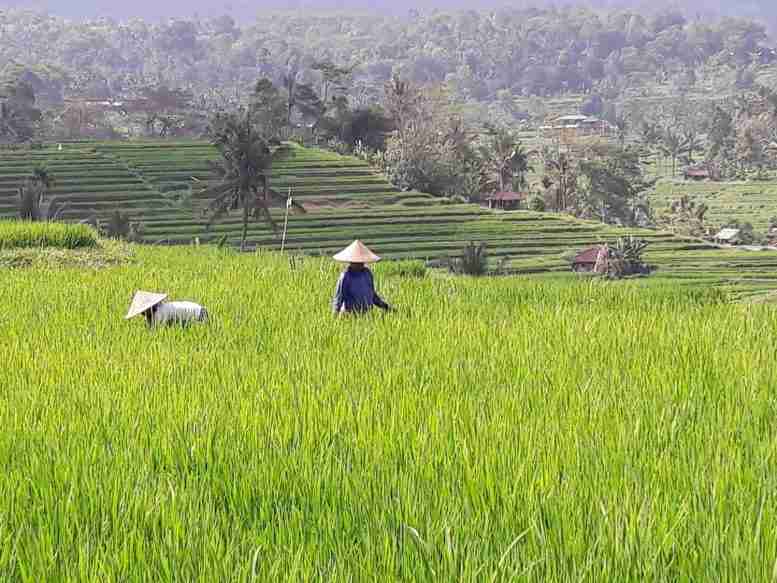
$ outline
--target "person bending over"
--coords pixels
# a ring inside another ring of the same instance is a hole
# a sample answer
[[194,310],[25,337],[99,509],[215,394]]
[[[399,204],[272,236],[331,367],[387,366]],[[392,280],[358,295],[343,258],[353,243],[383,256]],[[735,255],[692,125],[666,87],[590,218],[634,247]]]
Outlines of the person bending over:
[[208,311],[202,306],[196,303],[187,301],[176,301],[166,302],[167,295],[142,291],[138,291],[135,295],[129,310],[125,318],[128,320],[142,314],[150,328],[162,325],[180,324],[184,326],[192,322],[208,322]]

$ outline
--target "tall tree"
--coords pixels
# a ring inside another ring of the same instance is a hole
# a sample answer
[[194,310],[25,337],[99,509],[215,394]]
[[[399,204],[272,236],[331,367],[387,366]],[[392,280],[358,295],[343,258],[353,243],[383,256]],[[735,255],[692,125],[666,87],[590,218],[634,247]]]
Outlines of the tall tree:
[[175,88],[163,84],[159,85],[151,85],[143,88],[142,95],[146,103],[142,108],[146,114],[146,127],[150,135],[165,137],[174,129],[181,126],[184,122],[186,112],[191,109],[194,97],[191,91],[183,89]]
[[675,177],[677,170],[677,162],[683,151],[683,140],[681,134],[671,128],[667,127],[663,133],[661,147],[663,154],[670,157],[672,164],[672,176]]
[[646,179],[642,171],[639,152],[636,148],[616,148],[608,146],[594,146],[584,153],[578,165],[578,194],[573,207],[576,215],[583,218],[597,218],[603,222],[632,226],[647,226],[651,221],[651,210],[646,194],[656,181]]
[[404,139],[406,134],[418,120],[421,109],[424,102],[424,96],[420,89],[398,75],[394,75],[385,85],[384,90],[385,94],[384,107],[399,135],[399,139]]
[[262,138],[266,140],[273,140],[280,139],[282,129],[287,123],[287,105],[281,92],[268,78],[258,79],[251,97],[250,106],[252,121]]
[[528,155],[517,135],[508,129],[504,128],[488,128],[490,134],[486,141],[485,145],[480,148],[480,154],[482,162],[482,168],[486,187],[495,187],[501,192],[517,187],[522,189],[525,185],[525,176],[529,169]]
[[300,71],[294,66],[290,66],[282,78],[282,82],[286,97],[287,117],[286,121],[288,126],[292,128],[294,115],[295,111],[304,117],[312,118],[317,122],[323,113],[324,107],[317,93],[310,84],[300,82]]
[[702,237],[705,233],[705,218],[708,211],[707,205],[691,198],[687,195],[683,195],[678,199],[671,201],[670,206],[658,217],[658,227],[666,228],[674,232],[696,237]]
[[548,147],[543,149],[541,154],[544,172],[542,183],[546,190],[552,194],[552,204],[556,211],[563,212],[569,209],[577,192],[577,164],[570,154],[555,148]]
[[36,106],[36,99],[33,87],[24,81],[12,80],[0,84],[0,141],[17,142],[23,142],[28,141],[34,137],[36,129],[36,125],[42,118],[41,112]]
[[690,126],[683,131],[682,140],[682,151],[686,158],[689,164],[694,164],[695,160],[695,153],[698,151],[702,151],[703,145],[695,126]]
[[311,69],[319,73],[321,80],[320,99],[325,106],[334,98],[347,92],[353,73],[353,67],[342,67],[335,65],[332,61],[324,60],[315,62]]
[[736,129],[733,115],[720,106],[715,106],[710,119],[707,132],[708,136],[709,148],[707,156],[711,159],[732,155],[735,144],[736,134]]
[[[221,159],[211,166],[217,178],[208,185],[203,194],[209,200],[208,209],[210,213],[209,226],[230,212],[239,209],[242,213],[243,224],[240,248],[245,250],[249,219],[263,220],[275,231],[277,227],[270,212],[272,202],[289,203],[288,198],[269,188],[273,163],[281,159],[286,159],[293,155],[294,150],[279,143],[266,140],[255,127],[250,111],[218,115],[213,121],[211,129],[212,142],[221,155]],[[297,203],[291,203],[297,212],[304,212],[304,208]]]

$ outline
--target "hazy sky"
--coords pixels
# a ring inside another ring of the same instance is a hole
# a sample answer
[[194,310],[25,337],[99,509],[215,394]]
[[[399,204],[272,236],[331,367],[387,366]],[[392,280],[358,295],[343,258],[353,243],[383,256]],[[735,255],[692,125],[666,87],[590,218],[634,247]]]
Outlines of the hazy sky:
[[196,13],[203,17],[229,14],[241,20],[252,20],[265,9],[299,8],[380,10],[386,12],[405,13],[411,8],[453,7],[457,8],[479,6],[534,5],[548,3],[559,5],[574,3],[604,5],[621,5],[654,7],[658,4],[685,6],[691,14],[698,11],[721,10],[730,14],[773,19],[777,10],[773,6],[777,0],[584,0],[577,2],[573,0],[443,0],[210,0],[137,0],[127,1],[105,0],[0,0],[0,8],[21,7],[43,10],[59,15],[78,18],[104,16],[126,18],[135,16],[150,19],[164,18],[173,16],[190,17]]

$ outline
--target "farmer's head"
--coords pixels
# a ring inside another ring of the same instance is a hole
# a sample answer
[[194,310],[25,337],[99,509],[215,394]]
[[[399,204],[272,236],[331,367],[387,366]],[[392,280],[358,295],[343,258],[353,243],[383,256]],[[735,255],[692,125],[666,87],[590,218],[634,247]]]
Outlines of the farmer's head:
[[138,291],[135,294],[128,312],[125,318],[130,319],[143,314],[145,318],[150,319],[167,296],[166,294]]
[[335,260],[343,263],[347,263],[350,270],[357,271],[363,270],[366,264],[380,261],[380,257],[375,254],[360,241],[356,240],[350,245],[339,253],[334,256]]

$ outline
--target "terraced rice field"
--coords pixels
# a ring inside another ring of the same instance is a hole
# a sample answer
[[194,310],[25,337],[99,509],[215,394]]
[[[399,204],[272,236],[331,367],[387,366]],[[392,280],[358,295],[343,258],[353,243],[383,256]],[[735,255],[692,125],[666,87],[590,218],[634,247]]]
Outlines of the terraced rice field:
[[[362,161],[320,150],[297,148],[295,158],[275,166],[272,187],[284,193],[291,187],[295,198],[304,204],[309,213],[290,216],[287,243],[288,250],[313,254],[329,254],[356,238],[364,239],[385,257],[435,259],[458,253],[466,241],[487,241],[492,260],[517,273],[537,274],[569,271],[567,257],[576,250],[621,236],[627,231],[596,223],[579,221],[557,215],[525,212],[493,213],[475,205],[449,204],[422,193],[397,191]],[[207,218],[201,212],[206,202],[196,195],[200,186],[210,175],[208,161],[217,158],[214,148],[201,141],[68,144],[62,152],[52,148],[38,151],[0,152],[0,217],[16,214],[16,190],[26,174],[38,163],[45,163],[57,182],[53,192],[69,202],[67,217],[75,220],[96,212],[103,215],[117,208],[144,222],[146,242],[169,244],[218,241],[224,236],[234,244],[240,239],[240,217],[228,217],[206,231]],[[629,231],[650,241],[649,261],[659,267],[659,276],[695,283],[708,283],[733,287],[742,295],[777,288],[777,254],[720,250],[698,241],[646,230]],[[248,241],[254,246],[278,248],[281,240],[264,225],[252,223]],[[283,208],[273,209],[273,214],[281,220]]]
[[137,214],[148,215],[167,210],[169,205],[164,197],[155,189],[151,187],[138,175],[125,166],[97,152],[94,148],[69,146],[61,152],[54,149],[0,152],[0,217],[16,216],[18,206],[18,190],[24,179],[36,165],[44,164],[56,181],[52,194],[68,202],[67,216],[74,219],[88,216],[90,212],[106,213],[116,208]]
[[656,186],[651,196],[651,200],[655,208],[660,211],[664,209],[674,200],[685,194],[696,200],[708,205],[707,219],[709,223],[717,226],[735,219],[741,222],[750,222],[758,232],[763,233],[767,231],[770,218],[777,216],[777,181],[724,182],[694,182],[677,180],[662,180]]

